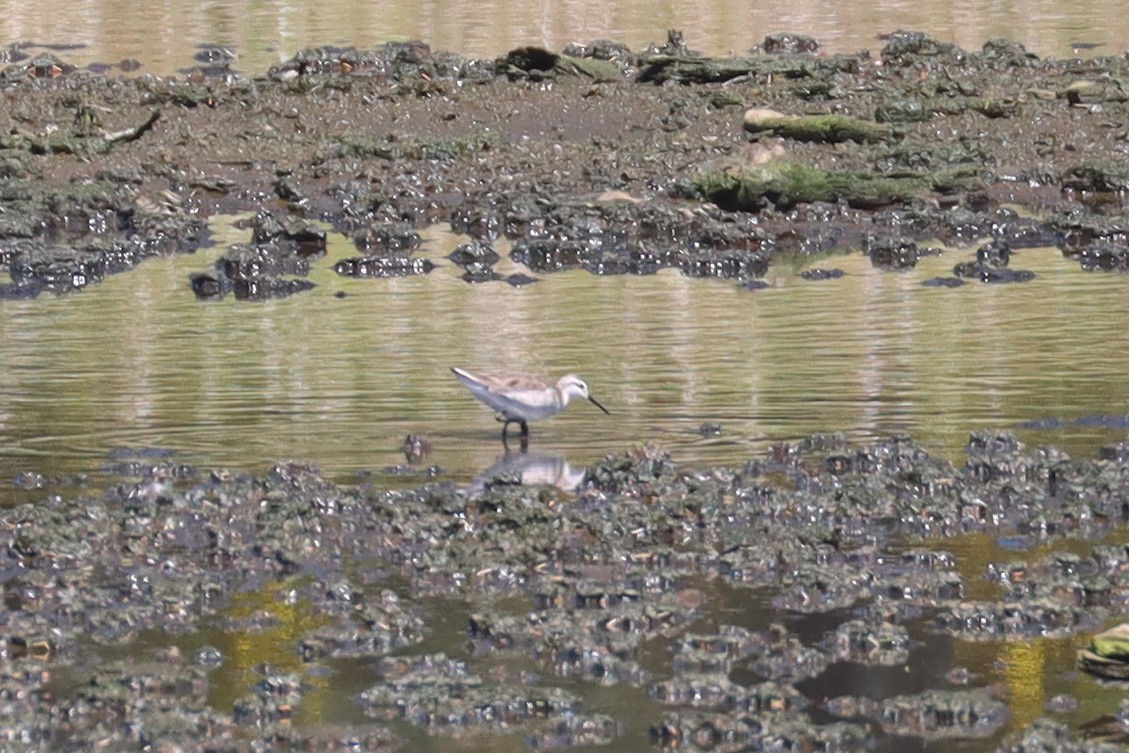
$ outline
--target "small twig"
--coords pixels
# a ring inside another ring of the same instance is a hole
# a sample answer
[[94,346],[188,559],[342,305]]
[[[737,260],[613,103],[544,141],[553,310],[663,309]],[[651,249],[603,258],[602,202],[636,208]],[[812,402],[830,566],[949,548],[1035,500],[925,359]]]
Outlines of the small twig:
[[113,132],[103,132],[102,137],[108,143],[115,143],[125,141],[134,141],[147,131],[151,129],[160,116],[160,110],[154,110],[150,114],[146,121],[140,125],[136,127]]

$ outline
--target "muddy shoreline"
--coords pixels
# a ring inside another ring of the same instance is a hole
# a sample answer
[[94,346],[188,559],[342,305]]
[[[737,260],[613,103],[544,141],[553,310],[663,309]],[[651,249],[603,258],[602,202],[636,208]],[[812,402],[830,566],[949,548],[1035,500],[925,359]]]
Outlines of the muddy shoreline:
[[379,277],[428,273],[435,261],[415,256],[419,227],[441,222],[479,242],[456,258],[470,283],[495,282],[488,243],[503,235],[515,242],[514,257],[537,275],[581,267],[598,274],[650,274],[671,266],[689,275],[734,280],[754,287],[772,263],[862,249],[882,268],[907,269],[934,244],[985,249],[936,283],[1021,282],[1031,277],[1008,267],[1011,250],[1055,245],[1089,270],[1129,268],[1117,215],[1129,176],[1118,160],[1126,138],[1119,120],[1127,97],[1116,83],[1129,66],[1124,56],[1071,61],[1039,60],[1014,43],[996,42],[970,53],[913,33],[900,33],[878,54],[820,56],[805,37],[766,38],[762,53],[734,60],[697,59],[675,33],[664,47],[637,53],[607,42],[558,53],[527,47],[495,60],[477,62],[408,42],[368,51],[316,49],[254,78],[216,65],[174,79],[106,77],[43,58],[9,66],[0,73],[6,104],[0,120],[4,213],[0,218],[0,265],[11,277],[0,298],[78,290],[154,255],[190,252],[209,242],[207,218],[220,213],[256,213],[253,238],[190,282],[198,295],[259,298],[303,292],[305,263],[324,251],[325,224],[352,240],[359,255],[338,265],[340,275]]
[[[1063,686],[1077,645],[1126,610],[1129,450],[1113,444],[1090,460],[983,432],[972,435],[963,465],[937,458],[905,436],[862,447],[825,435],[774,448],[740,468],[680,469],[660,447],[632,448],[589,469],[578,491],[526,486],[507,473],[470,492],[441,481],[406,490],[329,483],[315,468],[283,463],[257,477],[172,464],[159,456],[121,459],[111,488],[44,496],[0,514],[6,557],[0,660],[2,738],[7,750],[402,750],[434,735],[436,749],[531,748],[897,750],[903,739],[970,750],[1113,750],[1126,741],[1117,706],[1124,691],[1085,677],[1036,706],[991,675],[1010,647],[1036,645],[1047,654],[1045,687]],[[834,254],[861,251],[893,275],[939,244],[968,253],[934,285],[1022,283],[1031,276],[1010,264],[1014,249],[1054,246],[1095,274],[1129,269],[1122,205],[1129,59],[1042,60],[1005,41],[968,52],[914,33],[894,34],[878,54],[822,56],[814,39],[770,36],[756,53],[736,60],[701,59],[677,35],[645,52],[602,41],[556,53],[529,47],[484,62],[406,42],[365,51],[319,48],[253,77],[215,63],[172,79],[106,76],[50,58],[16,62],[0,72],[0,265],[8,275],[0,299],[73,293],[155,255],[190,253],[209,243],[209,217],[247,212],[251,239],[183,282],[202,298],[300,296],[309,266],[325,254],[326,226],[351,238],[358,255],[337,264],[337,274],[377,278],[430,272],[417,230],[441,222],[471,239],[452,256],[468,284],[524,284],[562,269],[645,276],[666,268],[754,288],[773,264],[819,259],[809,274],[834,276]],[[981,536],[1004,554],[975,574],[946,544]],[[491,240],[507,236],[529,277],[498,279]],[[743,624],[753,605],[780,618],[774,625]],[[994,647],[972,667],[954,646]]]
[[[992,664],[961,664],[959,646],[989,646],[988,655],[1036,644],[1051,652],[1049,689],[1073,673],[1072,651],[1126,608],[1129,556],[1124,537],[1129,510],[1129,450],[1111,445],[1099,460],[1074,460],[1051,448],[1027,450],[1007,434],[976,433],[961,467],[932,456],[906,436],[863,447],[829,435],[777,447],[740,468],[682,469],[657,447],[637,448],[591,467],[577,492],[522,485],[514,474],[501,474],[471,493],[445,481],[401,491],[326,482],[312,467],[287,463],[258,477],[136,459],[122,464],[123,482],[99,495],[55,496],[5,511],[3,715],[10,750],[258,750],[263,743],[290,750],[412,749],[413,730],[427,732],[445,749],[477,749],[480,743],[540,749],[612,744],[617,749],[737,750],[758,749],[897,750],[906,738],[979,750],[1117,750],[1125,735],[1113,715],[1122,691],[1088,675],[1071,681],[1081,697],[1059,692],[1033,711],[1014,688],[991,682]],[[952,547],[970,537],[999,542],[1009,557],[972,573]],[[624,704],[606,696],[610,688],[641,700]],[[755,626],[747,621],[759,613],[780,620]]]

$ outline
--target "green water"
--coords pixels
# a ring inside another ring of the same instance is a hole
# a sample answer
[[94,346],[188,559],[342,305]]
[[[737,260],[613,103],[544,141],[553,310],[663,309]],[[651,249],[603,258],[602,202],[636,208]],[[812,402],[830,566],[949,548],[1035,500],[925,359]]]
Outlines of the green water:
[[[471,286],[444,257],[462,239],[432,231],[421,254],[440,264],[429,276],[355,281],[333,273],[333,259],[354,249],[336,240],[328,258],[313,262],[314,290],[284,300],[199,302],[188,287],[188,274],[208,268],[219,251],[152,261],[72,296],[0,303],[0,505],[15,473],[30,471],[53,475],[97,472],[119,448],[161,448],[174,462],[257,472],[280,460],[312,461],[336,481],[347,482],[406,463],[401,447],[406,434],[424,435],[434,449],[421,463],[441,466],[443,476],[465,485],[503,456],[498,423],[449,373],[449,368],[510,369],[556,376],[572,370],[584,377],[611,417],[581,400],[557,417],[532,425],[531,451],[575,469],[644,440],[661,444],[684,466],[739,465],[776,443],[819,431],[841,431],[861,441],[907,431],[930,449],[959,462],[970,430],[1012,429],[1028,444],[1057,444],[1082,458],[1125,436],[1124,417],[1129,411],[1129,351],[1123,340],[1129,316],[1129,277],[1083,271],[1052,248],[1017,252],[1011,266],[1037,272],[1034,282],[930,289],[919,283],[970,257],[971,249],[923,260],[912,272],[882,271],[860,254],[823,258],[817,264],[845,270],[842,279],[810,283],[782,264],[769,276],[770,288],[751,292],[727,281],[690,279],[671,269],[650,277],[599,277],[580,271],[545,275],[538,284],[517,288],[498,282]],[[220,245],[245,239],[245,231],[219,228]],[[704,437],[698,430],[706,423],[721,425],[721,435]],[[506,259],[498,267],[503,274],[519,269]]]
[[[497,423],[450,375],[448,367],[513,368],[548,374],[580,372],[611,417],[580,401],[558,417],[535,424],[525,471],[568,477],[603,455],[647,440],[662,445],[684,466],[740,465],[772,445],[816,431],[842,431],[860,441],[907,431],[933,451],[959,461],[970,430],[1009,428],[1030,444],[1056,444],[1081,457],[1124,437],[1129,356],[1122,334],[1129,317],[1128,277],[1083,272],[1051,248],[1020,251],[1011,266],[1038,274],[1029,284],[927,288],[920,281],[947,272],[973,251],[951,251],[900,274],[876,269],[860,254],[823,258],[817,265],[846,271],[838,281],[806,282],[795,265],[777,265],[765,290],[749,291],[727,281],[688,279],[671,270],[656,276],[600,278],[580,271],[548,276],[534,286],[467,285],[443,258],[462,239],[431,231],[421,255],[442,263],[428,276],[386,280],[349,280],[332,272],[333,259],[354,251],[338,238],[310,275],[318,288],[287,300],[197,302],[188,285],[188,274],[208,268],[220,251],[152,261],[74,296],[0,302],[0,505],[41,497],[53,491],[17,489],[8,482],[18,473],[92,474],[94,483],[119,449],[160,448],[171,462],[258,472],[281,460],[312,461],[340,483],[421,484],[422,474],[404,477],[387,470],[406,461],[400,446],[408,433],[426,436],[434,450],[422,461],[463,486],[504,458]],[[1051,696],[1067,692],[1081,700],[1074,724],[1114,710],[1118,698],[1072,670],[1074,652],[1090,635],[1053,640],[964,642],[937,635],[924,626],[914,629],[919,645],[900,675],[838,666],[817,682],[855,688],[880,683],[887,694],[943,685],[949,667],[969,667],[983,683],[1006,689],[1015,730],[1041,714]],[[210,704],[225,710],[255,683],[262,663],[301,673],[294,643],[315,615],[279,596],[279,582],[240,595],[230,616],[261,610],[276,616],[277,626],[266,633],[209,627],[183,637],[155,635],[122,650],[127,656],[174,643],[190,656],[202,645],[220,646],[228,660],[213,675]],[[810,644],[840,617],[795,620],[769,606],[771,595],[702,582],[702,630],[724,623],[761,628],[784,620]],[[294,722],[304,725],[366,723],[352,697],[377,679],[366,663],[340,662],[327,675],[307,676],[307,696]],[[588,706],[627,720],[616,749],[649,751],[648,726],[664,710],[640,688],[606,688],[575,681]],[[991,598],[999,586],[985,580],[988,563],[1040,556],[975,536],[940,543],[956,555],[971,598]],[[418,605],[434,629],[423,648],[477,661],[466,649],[466,602],[422,599]],[[413,749],[523,750],[521,733],[453,742],[394,724]],[[246,240],[246,232],[220,227],[219,245]],[[702,423],[721,424],[720,436],[702,436]],[[499,272],[522,271],[506,260]]]

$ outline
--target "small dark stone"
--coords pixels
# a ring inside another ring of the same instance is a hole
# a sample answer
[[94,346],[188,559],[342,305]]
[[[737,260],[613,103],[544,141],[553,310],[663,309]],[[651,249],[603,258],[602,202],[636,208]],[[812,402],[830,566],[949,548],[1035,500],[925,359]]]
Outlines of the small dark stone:
[[419,248],[422,243],[422,238],[412,229],[396,223],[389,223],[368,227],[352,236],[355,246],[364,253],[373,251],[391,253],[409,251]]
[[434,268],[434,264],[426,259],[417,259],[406,256],[401,257],[352,257],[337,262],[334,267],[335,271],[342,276],[362,278],[375,278],[400,277],[430,273]]
[[193,291],[198,298],[218,298],[223,296],[225,292],[225,283],[218,277],[209,273],[194,273],[190,275],[191,286]]
[[489,266],[495,264],[500,258],[488,242],[476,240],[457,246],[447,258],[457,265],[466,267],[473,263]]
[[1096,270],[1105,271],[1129,271],[1129,246],[1105,240],[1097,240],[1082,248],[1076,255],[1083,270],[1092,271]]
[[229,49],[217,47],[208,47],[200,50],[192,57],[198,62],[204,65],[219,66],[225,66],[231,64],[235,59],[234,53]]
[[884,237],[868,236],[864,242],[864,249],[870,258],[873,265],[877,267],[896,270],[909,269],[915,267],[920,255],[917,245],[914,241],[895,237]]
[[921,281],[921,285],[928,287],[938,287],[955,288],[965,285],[965,280],[954,277],[935,277]]
[[1129,461],[1129,442],[1120,442],[1104,446],[1099,451],[1099,457],[1104,460],[1116,461],[1123,463]]
[[316,285],[308,280],[296,279],[284,279],[267,277],[248,280],[237,280],[233,282],[233,293],[238,300],[262,300],[287,297],[291,295],[313,289]]
[[46,478],[41,474],[28,471],[19,474],[13,478],[13,485],[19,488],[26,489],[36,489],[43,488],[46,484]]
[[800,273],[801,278],[811,281],[821,281],[841,278],[845,276],[845,272],[840,269],[831,269],[813,268]]
[[1064,694],[1060,694],[1049,699],[1046,704],[1047,711],[1058,714],[1064,714],[1073,712],[1079,707],[1079,700],[1073,696]]
[[996,268],[1002,268],[1007,267],[1010,259],[1011,252],[1011,248],[1009,244],[1000,240],[995,240],[982,246],[977,249],[977,263]]
[[229,249],[216,263],[216,268],[231,280],[252,280],[265,277],[276,277],[280,275],[291,275],[306,276],[309,272],[309,263],[304,259],[291,254],[273,245],[251,246],[237,244]]
[[812,53],[818,51],[820,45],[816,39],[806,35],[781,32],[767,35],[761,45],[761,50],[768,54],[801,53]]
[[225,657],[222,651],[210,645],[206,645],[198,649],[195,654],[195,661],[198,665],[210,670],[219,668],[225,662]]
[[1028,270],[996,269],[981,273],[981,282],[992,283],[1028,282],[1036,278],[1035,273]]
[[589,244],[579,241],[549,239],[522,241],[516,244],[510,254],[510,259],[527,267],[536,272],[549,272],[580,268],[598,261],[597,252]]
[[466,271],[460,276],[465,282],[476,283],[489,282],[502,278],[499,274],[495,272],[493,268],[487,264],[476,262],[471,262],[466,265]]
[[710,277],[722,279],[732,279],[747,280],[761,277],[767,272],[769,265],[769,258],[761,252],[742,249],[724,249],[716,250],[710,249],[686,256],[679,266],[681,273],[690,277]]
[[970,454],[987,454],[1016,453],[1023,449],[1023,445],[1011,432],[1003,431],[994,433],[987,430],[979,430],[971,433],[966,448]]
[[520,273],[514,273],[502,279],[508,284],[514,287],[519,287],[539,282],[541,279]]
[[[107,267],[107,255],[95,250],[87,250],[65,246],[51,246],[29,245],[17,249],[10,257],[9,272],[13,281],[19,283],[35,281],[50,290],[60,293],[72,292],[102,279],[111,271]],[[124,265],[130,266],[127,260]]]
[[954,266],[953,273],[956,277],[968,279],[977,279],[985,283],[1027,282],[1035,278],[1035,273],[1025,270],[1014,270],[1004,267],[996,267],[993,262],[985,262],[979,260],[972,262],[961,262]]

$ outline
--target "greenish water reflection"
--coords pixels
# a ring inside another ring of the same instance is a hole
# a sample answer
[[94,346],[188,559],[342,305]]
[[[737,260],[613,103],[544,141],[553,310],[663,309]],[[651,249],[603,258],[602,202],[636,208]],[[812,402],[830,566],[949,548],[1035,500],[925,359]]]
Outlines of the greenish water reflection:
[[[385,680],[375,657],[303,661],[297,642],[309,630],[333,623],[299,595],[302,576],[267,584],[239,594],[214,625],[188,636],[162,638],[150,632],[128,647],[100,647],[93,652],[105,659],[144,661],[170,643],[178,646],[185,657],[193,657],[203,645],[220,649],[223,665],[209,673],[209,705],[222,712],[229,711],[267,675],[290,675],[302,681],[302,697],[293,710],[292,724],[310,729],[327,725],[387,726],[414,751],[527,751],[526,738],[533,724],[465,730],[440,727],[429,732],[404,720],[368,717],[356,699],[364,690]],[[822,700],[843,693],[857,693],[877,699],[951,685],[943,676],[955,666],[971,671],[970,688],[988,687],[1007,702],[1010,715],[1004,729],[987,739],[960,739],[960,750],[991,751],[1006,734],[1023,729],[1036,718],[1049,716],[1076,726],[1117,710],[1121,694],[1073,669],[1075,652],[1089,643],[1092,634],[1083,632],[1064,638],[1040,637],[961,641],[934,631],[929,615],[908,624],[914,641],[907,665],[883,668],[835,661],[823,675],[799,683],[806,693]],[[670,639],[655,636],[643,650],[642,661],[651,680],[638,686],[621,683],[606,684],[589,677],[558,677],[520,650],[477,652],[467,638],[468,617],[490,599],[450,597],[408,599],[429,627],[422,642],[396,650],[394,654],[417,656],[441,654],[467,663],[468,671],[493,685],[520,677],[536,686],[559,687],[577,694],[588,712],[607,714],[621,722],[614,749],[641,753],[654,749],[649,734],[652,725],[678,711],[649,694],[650,682],[670,676]],[[773,622],[784,625],[806,645],[816,645],[841,622],[842,615],[796,615],[776,610],[771,604],[773,589],[735,587],[717,578],[696,580],[703,606],[685,632],[712,633],[725,624],[766,631]],[[986,550],[992,556],[1021,556],[1029,560],[1052,549],[1043,546],[1017,554],[978,534],[952,539],[948,548],[957,555],[962,575],[971,582],[984,574],[978,571]],[[1047,704],[1052,697],[1064,694],[1078,700],[1076,711],[1049,714]],[[731,675],[740,685],[760,682],[761,677],[738,660]],[[906,740],[880,737],[877,751],[899,751]],[[532,606],[520,597],[507,606],[516,614],[525,614]],[[1056,550],[1084,550],[1084,543],[1065,541]],[[503,609],[503,599],[491,606]]]
[[[653,277],[597,278],[582,271],[548,276],[534,286],[466,285],[446,262],[425,278],[349,281],[332,272],[332,256],[353,253],[343,242],[314,266],[315,291],[286,300],[261,303],[195,301],[187,274],[207,268],[218,251],[151,262],[73,297],[0,302],[0,505],[18,499],[8,479],[25,470],[55,475],[97,471],[116,448],[166,447],[174,462],[259,471],[280,460],[312,461],[337,480],[416,485],[422,475],[402,479],[381,469],[405,462],[399,447],[408,432],[427,436],[444,477],[467,485],[502,456],[498,424],[448,373],[448,366],[514,367],[547,373],[580,372],[612,416],[582,404],[533,427],[531,454],[543,470],[562,474],[641,441],[658,442],[686,466],[741,465],[773,443],[831,429],[865,440],[903,431],[958,462],[969,432],[977,428],[1012,429],[1030,444],[1058,444],[1080,457],[1124,436],[1129,351],[1117,339],[1129,307],[1124,276],[1084,273],[1053,249],[1024,250],[1012,264],[1039,274],[1031,284],[926,289],[920,280],[946,273],[972,251],[953,251],[900,274],[876,269],[860,254],[818,260],[848,273],[841,279],[813,284],[781,264],[764,290],[750,292],[726,281],[688,279],[670,271]],[[271,615],[268,630],[210,629],[177,642],[188,655],[205,642],[222,648],[227,663],[213,674],[211,704],[225,710],[251,689],[264,663],[303,676],[308,692],[293,722],[305,725],[365,722],[352,698],[376,679],[371,663],[341,662],[310,674],[296,656],[295,639],[319,620],[308,605],[285,598],[285,585],[267,584],[238,598],[226,615],[238,626],[255,612]],[[1064,717],[1075,724],[1113,710],[1118,697],[1071,670],[1075,652],[1090,636],[1024,641],[958,641],[924,632],[909,675],[932,683],[939,668],[965,666],[1008,691],[1015,729],[1043,712],[1050,697],[1065,692],[1079,699],[1079,709]],[[955,554],[970,598],[995,598],[1000,587],[984,577],[989,563],[1042,557],[1049,550],[1035,539],[1023,546],[971,535],[938,543]],[[703,626],[790,621],[757,593],[704,583]],[[592,706],[630,721],[618,749],[648,750],[647,723],[663,713],[641,690],[611,690],[577,687]],[[465,603],[420,605],[434,630],[417,650],[465,654]],[[459,749],[519,749],[525,744],[519,734],[458,742]],[[404,726],[396,732],[423,749],[449,749],[452,743]],[[440,261],[460,239],[432,232],[423,254]],[[705,422],[721,424],[722,435],[704,438],[697,430]],[[228,229],[220,244],[245,240],[245,233]],[[1082,551],[1084,542],[1062,542],[1056,548]]]
[[[971,429],[1013,429],[1029,444],[1055,443],[1083,457],[1126,434],[1119,426],[1129,408],[1129,349],[1117,346],[1122,323],[1129,319],[1125,276],[1085,273],[1052,249],[1022,250],[1012,264],[1039,274],[1030,284],[925,288],[920,281],[946,272],[972,252],[950,252],[903,274],[877,270],[859,253],[820,261],[848,273],[842,279],[809,283],[783,267],[768,279],[772,288],[751,292],[725,281],[688,279],[671,270],[652,277],[597,277],[581,271],[550,275],[534,286],[468,285],[442,257],[461,239],[434,232],[423,254],[444,263],[428,276],[386,280],[350,280],[335,275],[331,258],[314,263],[314,291],[272,302],[197,302],[188,286],[188,273],[208,267],[215,252],[155,261],[70,297],[0,302],[0,479],[27,470],[52,474],[96,471],[115,447],[167,447],[176,462],[259,471],[280,459],[312,461],[339,482],[405,462],[400,443],[409,432],[426,436],[435,449],[426,460],[465,484],[502,456],[498,424],[451,376],[447,367],[510,368],[554,375],[574,370],[585,377],[611,417],[581,403],[533,428],[532,449],[577,468],[640,441],[658,442],[686,466],[740,465],[770,444],[816,431],[842,431],[860,440],[904,432],[957,461]],[[702,437],[702,423],[720,423],[721,436]],[[221,242],[243,240],[243,233],[231,230]],[[343,241],[332,253],[352,253]]]

